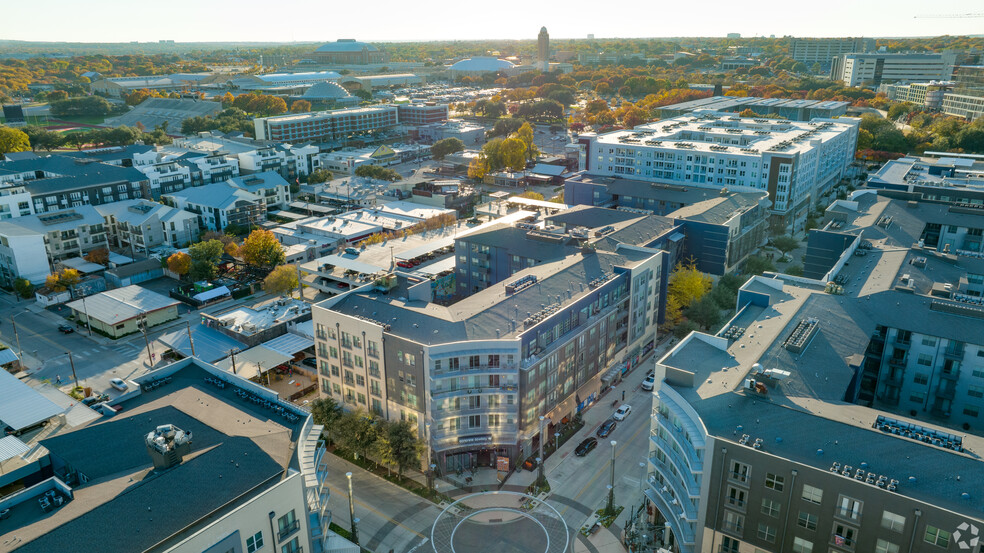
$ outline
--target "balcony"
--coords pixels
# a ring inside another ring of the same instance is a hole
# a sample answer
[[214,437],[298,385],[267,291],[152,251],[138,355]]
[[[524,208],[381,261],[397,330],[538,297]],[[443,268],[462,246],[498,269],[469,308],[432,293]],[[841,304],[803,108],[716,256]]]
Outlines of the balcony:
[[962,344],[958,347],[954,347],[951,343],[944,351],[944,356],[945,358],[958,361],[963,359],[965,353],[965,349]]
[[[681,438],[682,443],[677,442],[676,446],[685,452],[682,454],[675,450],[669,441],[655,434],[651,434],[650,439],[653,443],[663,449],[667,454],[676,457],[679,461],[673,460],[682,468],[687,467],[692,473],[702,473],[702,460],[698,458],[693,450],[688,451],[688,446],[690,444]],[[681,464],[685,461],[685,464]]]
[[911,345],[911,340],[901,339],[897,335],[893,342],[893,346],[899,349],[903,349],[908,350]]
[[279,529],[278,534],[278,541],[283,541],[299,529],[299,520],[294,520],[293,522],[285,527]]
[[955,398],[956,386],[952,383],[944,386],[942,383],[936,388],[936,396],[940,398],[953,400]]
[[[667,492],[662,492],[658,482],[650,479],[650,487],[643,492],[646,498],[652,502],[668,522],[674,534],[686,545],[690,545],[689,549],[685,546],[683,550],[692,550],[695,539],[693,524],[687,521],[687,516],[679,502],[674,503],[674,498]],[[696,521],[696,512],[690,519]]]
[[882,381],[887,385],[897,387],[901,387],[903,383],[904,370],[890,370],[883,376]]
[[466,388],[461,388],[454,390],[450,390],[432,389],[431,393],[432,399],[437,399],[466,396],[477,394],[497,394],[507,392],[517,392],[518,388],[515,384],[504,384],[499,386],[485,386]]
[[892,367],[905,368],[907,364],[907,359],[904,357],[890,357],[888,360],[888,364]]
[[942,379],[950,381],[955,381],[959,380],[960,373],[960,369],[952,369],[948,371],[944,369],[940,374]]
[[505,363],[498,366],[491,366],[484,364],[472,367],[460,368],[452,370],[449,369],[435,370],[430,371],[433,378],[455,378],[469,376],[511,375],[518,375],[518,367],[516,363],[509,364]]
[[[667,460],[673,462],[675,466],[671,467],[670,463],[661,461],[657,457],[653,456],[649,457],[648,461],[653,466],[669,480],[678,497],[685,497],[698,499],[700,495],[700,487],[693,475],[687,468],[685,464],[678,464],[683,460],[680,456],[675,454],[671,456],[667,451]],[[681,481],[677,481],[678,476]],[[676,471],[675,476],[673,471]]]

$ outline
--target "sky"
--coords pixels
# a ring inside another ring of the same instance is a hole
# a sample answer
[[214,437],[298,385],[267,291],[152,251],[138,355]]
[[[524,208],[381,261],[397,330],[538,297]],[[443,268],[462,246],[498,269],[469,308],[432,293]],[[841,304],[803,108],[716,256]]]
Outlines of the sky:
[[[749,36],[855,36],[884,37],[984,34],[984,4],[979,0],[943,0],[931,3],[920,0],[829,0],[821,2],[706,0],[691,1],[629,0],[611,3],[594,0],[534,0],[526,2],[494,2],[470,0],[377,0],[370,2],[343,0],[241,0],[234,2],[191,0],[168,0],[162,3],[145,0],[48,0],[43,3],[43,17],[39,19],[41,4],[18,0],[3,6],[0,39],[37,41],[114,42],[173,40],[179,42],[329,42],[341,37],[369,41],[405,41],[499,39],[534,39],[541,26],[546,26],[552,38],[623,37],[718,36],[734,33]],[[981,17],[915,17],[922,16],[960,15],[974,13]]]

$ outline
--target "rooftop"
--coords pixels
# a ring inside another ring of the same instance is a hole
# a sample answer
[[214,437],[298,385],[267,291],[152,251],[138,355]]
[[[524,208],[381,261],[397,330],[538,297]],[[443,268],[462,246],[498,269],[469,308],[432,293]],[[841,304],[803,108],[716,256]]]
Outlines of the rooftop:
[[184,198],[185,201],[191,204],[200,205],[220,209],[228,209],[234,207],[239,201],[256,202],[262,200],[260,196],[226,183],[216,183],[193,187],[171,193],[167,196]]
[[108,324],[115,324],[141,316],[153,311],[161,310],[181,303],[173,299],[137,285],[131,285],[99,293],[87,297],[84,306],[82,300],[76,300],[67,304],[68,307],[80,313],[84,312],[92,318]]
[[217,313],[213,316],[223,326],[243,335],[251,335],[268,329],[276,325],[302,317],[310,313],[310,303],[300,300],[281,298],[276,298],[252,307],[242,306],[226,312]]
[[[122,403],[126,416],[104,418],[86,426],[42,440],[42,444],[63,464],[55,471],[76,470],[88,478],[87,484],[75,490],[69,503],[39,518],[37,504],[30,500],[15,506],[1,531],[4,544],[15,534],[21,541],[18,550],[26,553],[77,550],[102,550],[109,539],[118,551],[144,551],[166,540],[178,540],[206,525],[231,502],[239,502],[279,482],[286,469],[297,465],[292,446],[298,423],[291,424],[236,396],[235,385],[270,396],[254,384],[190,358],[157,371],[171,375],[173,381],[155,391],[144,392]],[[192,434],[191,451],[179,465],[155,471],[143,441],[147,433],[168,423]],[[221,389],[206,383],[204,378],[220,375],[234,385]]]

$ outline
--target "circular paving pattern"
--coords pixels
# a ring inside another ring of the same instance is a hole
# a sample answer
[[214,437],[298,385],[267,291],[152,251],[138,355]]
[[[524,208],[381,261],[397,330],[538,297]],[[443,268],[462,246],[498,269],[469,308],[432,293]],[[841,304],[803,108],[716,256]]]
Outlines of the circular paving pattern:
[[431,543],[436,553],[565,553],[569,545],[570,532],[559,513],[545,502],[537,503],[535,498],[518,492],[500,491],[492,491],[470,494],[459,499],[445,508],[434,523],[431,534]]

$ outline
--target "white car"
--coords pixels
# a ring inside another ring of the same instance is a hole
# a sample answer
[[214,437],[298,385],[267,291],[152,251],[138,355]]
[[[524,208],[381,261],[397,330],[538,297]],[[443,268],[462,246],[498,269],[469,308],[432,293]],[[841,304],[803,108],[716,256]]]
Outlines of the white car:
[[644,380],[641,386],[644,391],[652,391],[654,387],[655,377],[652,373]]
[[618,408],[614,413],[613,418],[617,421],[623,421],[631,411],[632,407],[628,404],[624,404]]
[[117,378],[113,378],[110,382],[110,385],[114,388],[122,392],[127,391],[128,387],[127,383],[121,379]]

